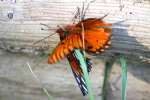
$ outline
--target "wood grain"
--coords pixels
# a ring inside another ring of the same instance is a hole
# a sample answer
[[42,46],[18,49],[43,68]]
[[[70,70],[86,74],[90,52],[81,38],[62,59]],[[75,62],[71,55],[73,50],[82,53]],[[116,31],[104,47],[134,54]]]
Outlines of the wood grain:
[[[58,25],[64,25],[72,22],[72,18],[74,17],[75,13],[77,7],[82,7],[82,1],[80,0],[36,0],[37,1],[31,0],[25,0],[27,1],[19,0],[15,3],[7,0],[2,0],[4,1],[0,1],[0,48],[14,52],[24,52],[37,51],[44,50],[53,49],[57,44],[59,40],[57,34],[56,34],[43,42],[33,45],[34,42],[39,40],[46,36],[54,33],[54,30],[49,31],[41,30],[41,28],[48,28],[39,23],[48,24],[52,29],[56,29]],[[108,22],[113,23],[113,27],[112,46],[107,52],[106,50],[106,55],[117,54],[121,53],[135,57],[135,56],[150,59],[150,2],[147,0],[127,0],[129,1],[123,0],[120,1],[116,0],[98,0],[91,4],[87,12],[86,17],[101,17],[106,14],[109,14],[104,20]],[[8,16],[9,12],[13,14],[13,18],[9,20]]]

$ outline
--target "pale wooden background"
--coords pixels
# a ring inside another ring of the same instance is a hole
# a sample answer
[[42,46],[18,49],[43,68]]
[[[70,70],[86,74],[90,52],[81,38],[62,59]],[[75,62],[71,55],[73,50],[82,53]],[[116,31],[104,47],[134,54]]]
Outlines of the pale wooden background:
[[[0,48],[10,51],[15,52],[31,52],[44,49],[45,50],[48,43],[49,48],[53,48],[58,43],[59,39],[57,34],[53,36],[46,40],[46,44],[42,42],[33,46],[33,42],[34,42],[43,38],[44,37],[54,33],[54,30],[50,31],[40,30],[47,27],[40,25],[40,23],[48,24],[52,28],[57,28],[57,25],[62,25],[66,24],[71,23],[77,7],[82,7],[83,0],[15,0],[4,0],[0,2]],[[131,55],[131,56],[135,57],[135,56],[146,59],[150,59],[150,0],[97,0],[91,4],[89,9],[87,12],[86,17],[101,17],[106,14],[109,14],[104,20],[111,23],[118,23],[114,25],[112,41],[112,47],[108,50],[106,54],[122,53]],[[13,18],[11,19],[8,18],[8,13],[13,13]]]
[[[34,71],[40,80],[43,86],[47,88],[50,94],[56,99],[53,100],[88,100],[88,97],[83,97],[72,75],[72,72],[69,72],[66,68],[68,65],[66,60],[64,60],[60,63],[52,65],[49,65],[46,63],[47,57],[43,63],[38,60],[39,56],[32,56],[16,53],[9,53],[5,51],[18,52],[33,52],[42,50],[42,49],[47,51],[47,48],[43,48],[43,46],[47,46],[47,44],[43,42],[36,45],[31,45],[36,41],[41,39],[44,37],[54,33],[54,31],[45,31],[40,28],[47,28],[39,24],[42,23],[46,24],[55,29],[57,25],[61,25],[70,23],[74,15],[77,6],[82,7],[82,0],[16,0],[16,2],[9,0],[0,0],[0,48],[5,49],[3,50],[0,49],[0,100],[47,100],[47,96],[44,94],[40,84],[34,78],[25,62],[30,62],[31,65]],[[131,58],[139,57],[143,59],[150,59],[150,1],[146,0],[98,0],[94,3],[92,3],[87,13],[87,17],[100,17],[108,13],[110,14],[104,19],[108,22],[115,23],[122,21],[117,27],[120,26],[119,28],[114,28],[113,33],[112,44],[112,48],[107,51],[106,55],[117,53],[122,53],[129,54]],[[150,71],[149,63],[140,64],[136,64],[131,61],[128,64],[128,79],[127,100],[149,100],[150,96],[150,92],[149,87],[150,79],[149,75]],[[93,64],[92,72],[90,74],[91,81],[93,82],[93,87],[95,98],[95,100],[100,100],[100,96],[102,83],[103,79],[104,62],[98,59],[94,59],[96,60]],[[50,38],[46,40],[46,41],[52,50],[59,40],[57,35],[55,35]],[[115,64],[113,68],[116,70],[112,73],[114,80],[110,80],[115,83],[119,73],[121,73],[120,64]],[[117,88],[114,92],[115,96],[120,100],[121,92],[121,79],[120,82],[116,84],[119,90]],[[8,13],[14,13],[13,19],[8,19]],[[38,61],[40,63],[37,65]]]

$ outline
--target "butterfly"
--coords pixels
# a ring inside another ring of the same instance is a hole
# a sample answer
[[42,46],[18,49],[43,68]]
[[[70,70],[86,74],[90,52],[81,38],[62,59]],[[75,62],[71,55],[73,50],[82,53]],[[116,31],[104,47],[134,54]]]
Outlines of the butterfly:
[[[81,68],[80,61],[76,56],[76,53],[74,49],[73,51],[69,52],[71,53],[66,56],[70,65],[74,76],[76,80],[81,91],[83,95],[84,96],[88,94],[88,90],[86,82],[83,76],[83,73]],[[85,57],[85,60],[87,68],[87,69],[88,74],[91,70],[92,66],[91,60],[89,58]],[[60,32],[59,37],[60,35],[60,39],[61,41],[67,37],[69,33],[66,31],[64,32]],[[81,49],[80,52],[82,56],[83,58],[84,56],[83,52]],[[58,29],[57,31],[59,31]]]
[[[110,43],[110,41],[112,29],[108,27],[112,26],[112,24],[104,22],[101,18],[87,18],[89,19],[85,19],[77,23],[78,24],[67,25],[62,28],[57,29],[56,32],[57,33],[61,36],[60,37],[61,40],[53,51],[52,54],[49,55],[48,59],[48,63],[51,64],[56,62],[62,59],[73,51],[73,50],[78,48],[79,49],[84,50],[89,53],[93,53],[97,54],[102,52],[107,48],[109,47]],[[83,40],[85,44],[83,46]],[[67,35],[63,34],[66,33],[67,33]],[[83,31],[84,29],[84,33]]]

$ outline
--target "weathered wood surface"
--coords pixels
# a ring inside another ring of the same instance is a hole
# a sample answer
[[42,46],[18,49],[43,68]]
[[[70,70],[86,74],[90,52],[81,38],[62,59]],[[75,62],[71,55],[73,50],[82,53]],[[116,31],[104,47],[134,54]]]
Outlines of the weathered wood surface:
[[[5,52],[4,53],[1,49],[0,52],[0,100],[48,100],[47,96],[46,95],[43,91],[41,85],[47,89],[50,94],[53,98],[52,100],[89,100],[88,96],[83,97],[73,76],[71,70],[67,69],[66,69],[68,65],[67,61],[64,61],[64,59],[61,63],[53,64],[55,65],[50,65],[45,62],[38,64],[38,66],[35,66],[35,61],[40,60],[38,60],[39,56],[31,56],[20,54],[16,54]],[[128,79],[127,96],[127,100],[149,100],[150,96],[150,79],[149,75],[150,71],[150,68],[148,64],[138,64],[128,63]],[[101,92],[103,80],[104,62],[99,59],[97,59],[94,63],[90,77],[92,84],[92,88],[94,93],[95,100],[101,100]],[[110,99],[108,100],[121,100],[121,79],[117,79],[120,75],[121,71],[120,65],[116,63],[115,63],[113,67],[114,68],[112,73],[111,80],[111,87],[113,87],[113,93],[110,93],[111,95],[114,94],[116,98],[110,97]],[[35,73],[41,82],[41,84],[37,81],[31,73],[25,61],[29,61],[32,68]]]
[[[62,25],[70,23],[75,14],[76,8],[77,6],[82,7],[82,1],[80,0],[34,0],[19,0],[15,2],[11,1],[4,0],[0,2],[0,47],[7,50],[19,52],[19,51],[28,52],[32,49],[41,49],[41,45],[46,46],[47,44],[40,43],[35,45],[32,43],[43,38],[44,37],[54,33],[54,30],[48,31],[41,30],[41,28],[46,28],[39,23],[48,24],[52,28],[57,28],[57,25]],[[114,25],[112,41],[112,47],[108,51],[109,54],[116,53],[121,53],[140,56],[138,57],[146,58],[150,59],[150,2],[147,0],[109,0],[98,0],[91,4],[89,9],[87,12],[86,17],[100,17],[108,13],[110,14],[104,19],[108,22],[115,23]],[[48,42],[49,48],[53,48],[57,44],[59,40],[57,34],[44,41]],[[13,19],[8,18],[8,13],[13,13]]]

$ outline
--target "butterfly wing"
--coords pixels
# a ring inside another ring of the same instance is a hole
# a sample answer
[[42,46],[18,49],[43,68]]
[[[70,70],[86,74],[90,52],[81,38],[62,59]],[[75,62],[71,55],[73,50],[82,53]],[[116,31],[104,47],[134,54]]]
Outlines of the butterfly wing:
[[94,29],[85,30],[85,43],[86,51],[95,53],[103,51],[108,45],[110,40],[111,34],[107,32],[105,32],[105,29],[99,28],[95,29],[97,28],[92,28]]
[[108,27],[112,25],[112,24],[104,22],[103,20],[95,18],[88,18],[90,19],[86,19],[78,23],[77,26],[78,27],[82,28],[81,25],[82,24],[84,25],[84,29],[85,47],[86,51],[94,53],[98,53],[104,51],[105,48],[108,48],[108,46],[110,42],[111,35],[112,29]]
[[81,38],[79,34],[71,34],[69,35],[59,43],[53,51],[51,55],[49,55],[48,59],[48,63],[51,64],[56,62],[63,58],[67,55],[72,51],[73,51],[74,48],[81,48],[82,47],[82,43]]
[[97,28],[98,27],[102,27],[103,25],[103,27],[107,26],[105,27],[109,26],[113,26],[112,25],[111,23],[107,23],[102,20],[103,19],[97,18],[87,18],[87,19],[80,21],[76,26],[81,28],[82,27],[82,23],[83,25],[85,30],[88,29]]
[[[82,70],[80,64],[80,59],[77,59],[75,52],[74,51],[70,53],[67,57],[67,58],[69,62],[74,76],[76,80],[81,91],[84,96],[88,94],[88,91],[85,79],[84,79]],[[87,70],[88,74],[90,72],[92,67],[92,62],[91,64],[90,59],[86,57],[85,60],[86,60]],[[80,52],[84,58],[83,53],[80,49]]]

